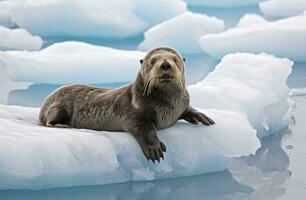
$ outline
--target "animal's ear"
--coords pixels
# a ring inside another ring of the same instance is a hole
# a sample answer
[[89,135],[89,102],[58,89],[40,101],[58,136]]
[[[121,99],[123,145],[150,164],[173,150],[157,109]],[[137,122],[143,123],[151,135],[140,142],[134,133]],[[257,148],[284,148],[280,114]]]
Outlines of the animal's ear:
[[140,59],[140,63],[142,64],[143,63],[143,59]]
[[184,63],[185,62],[185,58],[183,58]]

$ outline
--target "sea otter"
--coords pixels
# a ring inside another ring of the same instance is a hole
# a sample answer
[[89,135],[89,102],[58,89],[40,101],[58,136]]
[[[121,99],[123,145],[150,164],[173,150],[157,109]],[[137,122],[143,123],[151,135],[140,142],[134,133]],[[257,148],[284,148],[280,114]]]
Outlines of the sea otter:
[[159,161],[164,158],[164,152],[166,152],[166,147],[164,143],[160,141],[156,133],[157,130],[169,127],[176,123],[178,119],[183,119],[191,123],[196,124],[200,122],[208,126],[216,123],[204,114],[191,107],[189,95],[185,85],[185,72],[184,59],[176,50],[166,47],[152,49],[143,59],[140,60],[141,66],[135,81],[128,85],[114,89],[107,89],[84,85],[74,85],[64,86],[58,89],[48,96],[41,107],[39,118],[41,124],[50,127],[66,127],[81,128],[105,131],[126,131],[133,135],[148,160]]

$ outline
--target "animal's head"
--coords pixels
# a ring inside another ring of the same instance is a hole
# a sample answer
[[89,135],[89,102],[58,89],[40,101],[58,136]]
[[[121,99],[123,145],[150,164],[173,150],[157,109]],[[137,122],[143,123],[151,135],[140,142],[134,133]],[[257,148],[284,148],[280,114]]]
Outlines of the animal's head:
[[185,86],[185,62],[184,64],[185,59],[175,50],[171,48],[165,47],[160,47],[154,49],[147,53],[147,54],[144,58],[140,60],[141,66],[141,73],[144,80],[144,84],[145,88],[144,93],[145,95],[150,94],[151,90],[155,87],[164,88],[170,88],[168,87],[176,88],[182,90]]

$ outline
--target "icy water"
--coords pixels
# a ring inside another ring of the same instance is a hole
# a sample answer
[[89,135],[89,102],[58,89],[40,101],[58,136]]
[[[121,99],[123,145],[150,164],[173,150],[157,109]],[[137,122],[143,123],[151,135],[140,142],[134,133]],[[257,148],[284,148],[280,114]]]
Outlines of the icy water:
[[[296,102],[295,124],[273,135],[263,139],[261,148],[257,150],[255,155],[236,159],[233,165],[228,171],[198,176],[165,180],[142,182],[134,182],[101,186],[89,186],[43,190],[38,191],[24,190],[12,190],[0,191],[0,200],[39,199],[73,200],[112,199],[156,199],[160,200],[167,199],[186,199],[190,200],[207,199],[221,199],[236,200],[243,199],[270,200],[279,199],[283,200],[300,199],[306,196],[306,136],[305,132],[306,128],[306,90],[299,95],[291,97]],[[61,85],[42,85],[27,83],[15,83],[8,80],[5,70],[0,68],[0,82],[5,84],[0,87],[0,103],[37,107],[49,93]],[[219,61],[214,61],[206,55],[186,55],[187,81],[189,85],[204,78],[214,67]],[[74,40],[85,41],[94,44],[110,46],[122,49],[135,49],[137,45],[143,38],[139,36],[125,40],[98,40],[94,38],[46,38],[45,47],[57,41]],[[234,26],[238,19],[246,12],[252,12],[259,13],[258,8],[253,7],[228,11],[196,8],[188,8],[196,12],[204,12],[225,19],[228,27]],[[306,88],[306,63],[295,63],[292,73],[287,82],[290,88]],[[115,83],[105,83],[101,82],[98,86],[114,88],[126,84],[121,82]]]

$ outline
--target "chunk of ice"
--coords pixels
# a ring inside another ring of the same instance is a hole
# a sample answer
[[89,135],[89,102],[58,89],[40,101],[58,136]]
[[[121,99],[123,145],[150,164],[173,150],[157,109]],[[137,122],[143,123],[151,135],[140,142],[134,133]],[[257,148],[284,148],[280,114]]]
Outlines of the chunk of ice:
[[229,53],[241,52],[258,53],[265,52],[281,57],[286,57],[295,61],[306,61],[305,51],[306,53],[306,12],[302,15],[288,18],[272,22],[265,21],[260,16],[252,15],[247,15],[241,19],[240,23],[238,23],[238,27],[233,28],[221,33],[204,35],[200,40],[203,50],[213,57],[219,59]]
[[40,37],[31,35],[29,32],[24,29],[10,29],[0,25],[0,39],[1,37],[0,44],[0,50],[28,50],[32,51],[35,50],[39,50],[42,46],[43,42],[41,38]]
[[188,54],[203,53],[198,40],[202,36],[209,33],[215,33],[220,32],[224,30],[224,21],[219,19],[215,17],[211,17],[203,14],[199,14],[188,12],[187,13],[177,16],[154,26],[148,30],[144,34],[144,41],[137,47],[141,50],[149,50],[156,47],[163,46],[168,46],[174,48],[178,50],[182,53]]
[[267,1],[264,1],[259,4],[260,10],[266,15],[276,17],[285,17],[301,14],[306,10],[306,0],[271,0]]
[[245,53],[227,54],[216,67],[214,71],[209,74],[205,79],[193,85],[188,88],[192,97],[192,104],[199,108],[205,108],[240,111],[246,114],[251,123],[258,131],[258,136],[263,137],[287,126],[291,119],[293,110],[293,106],[289,96],[289,89],[286,84],[286,80],[291,72],[293,62],[285,58],[281,59],[267,54],[261,54],[257,55]]
[[186,3],[180,0],[170,0],[172,1],[156,0],[95,0],[88,1],[80,0],[13,0],[14,6],[10,14],[12,19],[18,26],[26,29],[35,34],[46,37],[69,36],[85,37],[108,38],[124,38],[138,35],[151,26],[165,20],[187,11]]
[[98,83],[125,82],[130,82],[135,76],[140,67],[139,60],[144,57],[144,53],[139,51],[135,51],[119,50],[107,47],[92,45],[80,42],[64,42],[60,43],[56,43],[49,47],[38,52],[16,51],[0,52],[0,65],[4,65],[7,69],[10,78],[15,81],[25,81],[39,83],[58,84],[89,83],[93,84]]

